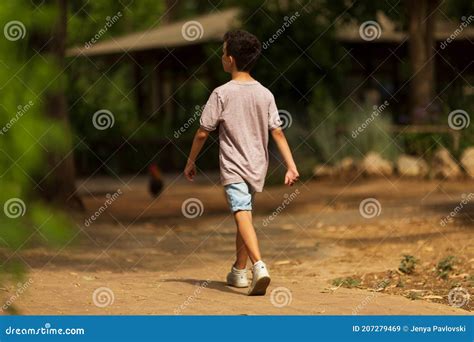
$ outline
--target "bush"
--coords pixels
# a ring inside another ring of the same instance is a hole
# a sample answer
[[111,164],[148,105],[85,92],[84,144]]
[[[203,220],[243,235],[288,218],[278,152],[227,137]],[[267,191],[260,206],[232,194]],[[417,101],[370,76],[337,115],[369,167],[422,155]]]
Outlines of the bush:
[[392,123],[391,115],[386,108],[381,112],[380,107],[370,108],[365,108],[359,111],[354,111],[350,117],[348,127],[351,149],[355,156],[360,155],[361,157],[372,151],[377,152],[387,159],[394,160],[400,152],[398,144],[394,139],[391,129]]
[[384,157],[388,159],[395,159],[399,152],[391,130],[391,116],[387,109],[377,111],[374,109],[365,108],[361,110],[356,110],[352,107],[344,106],[338,108],[335,106],[328,93],[320,89],[313,93],[313,102],[310,107],[309,112],[312,130],[312,140],[314,148],[317,152],[318,160],[325,163],[333,164],[345,157],[350,156],[356,158],[363,158],[367,153],[372,151],[380,153]]
[[4,86],[2,90],[2,103],[0,107],[1,137],[2,141],[0,157],[0,206],[1,210],[0,221],[0,254],[4,260],[0,269],[0,282],[3,284],[13,278],[21,278],[24,274],[23,261],[17,256],[21,249],[34,245],[45,244],[59,246],[70,238],[72,225],[66,217],[50,207],[44,205],[39,198],[36,186],[38,174],[49,172],[46,168],[48,154],[67,148],[70,137],[65,135],[62,123],[45,118],[45,97],[62,85],[62,72],[49,56],[39,56],[29,47],[32,42],[28,40],[30,32],[42,33],[49,29],[47,23],[54,24],[57,6],[43,5],[41,15],[34,11],[33,2],[19,0],[0,4],[0,21],[5,24],[18,19],[18,13],[23,13],[22,22],[30,30],[24,39],[13,41],[0,38],[0,49],[2,53],[2,62],[6,67],[0,68],[0,83]]
[[443,279],[447,279],[449,275],[450,272],[454,269],[454,265],[455,257],[453,256],[448,256],[439,261],[436,268],[438,276]]
[[400,263],[399,270],[404,273],[407,274],[411,274],[414,272],[416,265],[418,262],[418,261],[414,256],[408,255],[404,255],[403,258]]

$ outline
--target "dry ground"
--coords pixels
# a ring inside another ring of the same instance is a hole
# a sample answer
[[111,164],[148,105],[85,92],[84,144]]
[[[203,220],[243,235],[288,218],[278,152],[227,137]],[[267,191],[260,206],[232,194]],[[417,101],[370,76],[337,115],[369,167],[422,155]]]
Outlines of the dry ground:
[[[445,228],[439,222],[462,201],[462,195],[474,188],[474,182],[442,183],[438,181],[424,181],[392,179],[362,180],[351,184],[327,181],[302,184],[297,187],[299,194],[266,226],[263,221],[297,188],[271,187],[257,197],[254,217],[264,257],[271,271],[272,280],[267,297],[247,297],[244,290],[228,288],[223,281],[233,260],[235,227],[227,209],[222,188],[213,184],[214,179],[203,178],[192,184],[170,178],[166,190],[156,201],[147,195],[145,179],[126,179],[122,182],[95,178],[79,184],[88,211],[76,217],[77,234],[68,246],[58,251],[49,251],[43,248],[30,248],[20,256],[29,265],[31,284],[14,302],[15,309],[24,314],[321,314],[469,314],[470,304],[458,309],[447,304],[448,290],[460,282],[469,292],[473,293],[474,242],[472,233],[474,228],[474,205],[467,204]],[[389,271],[396,272],[403,254],[415,256],[419,261],[414,274],[404,278],[403,286],[393,279],[383,290],[377,291],[376,282],[386,278]],[[202,200],[204,211],[201,216],[193,219],[183,217],[181,209],[182,202],[191,196]],[[119,187],[123,194],[87,228],[83,221],[105,203],[107,193],[113,194]],[[358,205],[366,198],[376,198],[381,206],[381,213],[373,218],[363,218]],[[451,255],[456,259],[445,281],[438,279],[435,270],[438,260]],[[102,286],[110,291],[94,303],[93,293]],[[4,288],[4,297],[9,298],[16,292],[16,286]],[[342,286],[333,279],[349,279],[357,282]],[[409,295],[411,289],[420,295]]]

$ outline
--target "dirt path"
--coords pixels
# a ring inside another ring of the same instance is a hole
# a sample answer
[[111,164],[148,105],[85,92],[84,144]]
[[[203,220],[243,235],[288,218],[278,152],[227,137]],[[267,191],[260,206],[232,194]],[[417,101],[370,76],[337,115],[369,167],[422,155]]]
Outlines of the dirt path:
[[[78,234],[65,249],[53,252],[40,248],[32,248],[22,253],[21,257],[30,267],[28,289],[14,300],[14,306],[24,314],[344,314],[464,314],[468,311],[446,305],[354,288],[338,288],[331,284],[331,279],[398,268],[401,254],[413,254],[426,261],[436,260],[448,253],[460,255],[469,263],[474,264],[474,241],[472,236],[474,208],[467,204],[452,223],[443,228],[438,222],[459,204],[463,192],[474,183],[451,183],[387,180],[364,181],[349,185],[324,182],[312,182],[296,188],[273,187],[258,196],[254,218],[264,255],[273,277],[267,297],[245,297],[245,290],[230,289],[222,282],[233,260],[233,242],[235,231],[232,218],[228,212],[222,190],[219,186],[210,186],[208,178],[192,185],[179,180],[171,184],[158,200],[154,201],[147,195],[145,179],[124,180],[129,185],[105,179],[95,179],[81,186],[88,212],[82,217],[77,217]],[[195,218],[185,218],[181,211],[181,204],[189,197],[199,198],[203,205],[203,215]],[[375,198],[380,202],[381,213],[373,218],[362,217],[359,211],[359,203],[366,198]],[[105,203],[107,193],[113,194],[119,187],[123,193],[93,222],[86,227],[83,222]],[[281,210],[276,210],[297,188],[299,193]],[[267,219],[275,210],[282,211],[271,220]],[[10,287],[7,297],[15,292],[15,287]],[[101,294],[93,301],[93,292]]]

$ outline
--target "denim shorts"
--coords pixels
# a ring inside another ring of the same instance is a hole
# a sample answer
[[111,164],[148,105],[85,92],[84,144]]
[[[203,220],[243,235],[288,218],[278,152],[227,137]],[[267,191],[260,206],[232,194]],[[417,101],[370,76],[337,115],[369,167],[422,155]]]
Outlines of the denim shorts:
[[241,182],[239,183],[235,183],[229,184],[224,187],[226,194],[230,210],[234,213],[238,211],[252,211],[252,206],[254,195],[254,193],[246,182]]

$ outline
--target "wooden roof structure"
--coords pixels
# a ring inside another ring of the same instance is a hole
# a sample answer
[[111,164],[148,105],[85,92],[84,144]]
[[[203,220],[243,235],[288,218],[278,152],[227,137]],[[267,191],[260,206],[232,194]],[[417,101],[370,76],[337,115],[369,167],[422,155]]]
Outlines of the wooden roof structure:
[[[128,52],[189,46],[212,41],[220,41],[227,30],[240,27],[239,18],[239,8],[230,8],[218,12],[178,21],[145,31],[132,33],[98,42],[87,48],[83,46],[71,48],[67,52],[68,57],[82,55],[87,56],[117,54]],[[342,23],[336,26],[336,38],[342,42],[362,43],[393,42],[391,43],[401,42],[407,38],[407,33],[397,29],[397,25],[382,12],[378,12],[376,18],[381,30],[378,38],[370,41],[362,39],[360,31],[361,24],[357,22]],[[435,37],[439,41],[444,41],[456,32],[455,40],[474,39],[474,28],[468,26],[460,30],[460,23],[439,20],[436,26]],[[191,39],[184,32],[186,25],[195,25],[194,29],[198,36]]]
[[67,56],[76,56],[81,55],[88,56],[114,54],[126,52],[143,51],[155,49],[181,47],[213,41],[221,41],[224,33],[233,28],[239,26],[238,19],[239,10],[235,8],[225,10],[193,18],[189,20],[181,20],[152,29],[145,31],[132,33],[102,41],[97,42],[88,48],[84,47],[76,47],[72,48],[67,51]]
[[[398,29],[396,24],[382,12],[378,11],[376,15],[376,21],[375,23],[379,25],[380,35],[375,39],[371,40],[363,39],[361,33],[363,22],[362,24],[355,21],[347,23],[343,25],[339,25],[336,30],[336,38],[343,42],[353,42],[357,43],[372,42],[378,42],[383,43],[385,42],[400,43],[408,38],[408,33]],[[456,40],[473,39],[474,41],[474,28],[469,26],[461,28],[461,23],[443,20],[438,20],[436,23],[434,35],[435,40],[440,41],[444,41],[454,34]],[[366,34],[373,34],[375,33],[370,31]]]

